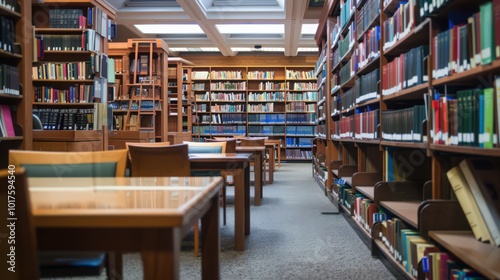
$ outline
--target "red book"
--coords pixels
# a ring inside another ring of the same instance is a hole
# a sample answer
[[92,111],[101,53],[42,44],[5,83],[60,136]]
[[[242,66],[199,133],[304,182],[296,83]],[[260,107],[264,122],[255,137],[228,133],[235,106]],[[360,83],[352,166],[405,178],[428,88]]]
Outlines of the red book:
[[15,133],[12,118],[10,108],[8,105],[1,105],[0,110],[0,112],[2,116],[2,124],[0,124],[4,126],[6,132],[6,136],[8,137],[12,137],[16,136]]
[[434,120],[433,123],[434,132],[433,141],[435,143],[440,143],[441,130],[440,125],[440,119],[439,100],[432,100],[432,107]]

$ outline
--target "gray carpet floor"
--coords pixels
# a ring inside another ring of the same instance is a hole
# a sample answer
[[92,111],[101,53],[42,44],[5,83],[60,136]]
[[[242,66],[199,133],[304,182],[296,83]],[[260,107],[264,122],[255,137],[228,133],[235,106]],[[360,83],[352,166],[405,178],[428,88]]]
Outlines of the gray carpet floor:
[[[347,222],[344,215],[325,215],[321,213],[336,210],[312,177],[311,163],[282,163],[281,168],[275,172],[275,180],[273,184],[264,186],[262,205],[258,207],[251,205],[251,233],[246,239],[246,251],[238,252],[233,250],[234,238],[233,240],[234,227],[233,188],[228,188],[227,226],[221,225],[221,279],[233,280],[238,279],[384,279],[397,279],[379,259],[372,257],[369,249]],[[183,241],[181,257],[181,279],[200,279],[201,258],[193,256],[192,237],[190,233]],[[139,254],[124,254],[124,279],[142,279],[142,266]],[[105,279],[104,275],[97,279]],[[250,195],[253,197],[253,188]]]

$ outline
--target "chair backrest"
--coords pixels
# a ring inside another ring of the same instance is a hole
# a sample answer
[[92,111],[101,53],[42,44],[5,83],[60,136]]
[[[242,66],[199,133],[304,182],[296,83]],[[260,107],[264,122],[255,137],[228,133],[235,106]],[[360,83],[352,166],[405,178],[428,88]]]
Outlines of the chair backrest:
[[206,142],[226,142],[225,153],[236,153],[236,149],[237,139],[233,138],[227,138],[219,139],[215,138],[213,139],[205,139]]
[[150,143],[151,145],[147,145],[148,143],[127,143],[127,146],[131,163],[131,176],[190,176],[190,162],[188,156],[188,144],[164,145],[162,146],[155,143]]
[[127,148],[129,144],[130,145],[133,145],[137,147],[138,146],[150,147],[154,146],[163,147],[171,145],[169,144],[171,143],[167,141],[165,142],[125,142]]
[[263,138],[255,138],[251,139],[240,139],[240,145],[243,146],[264,146],[265,144],[265,139]]
[[183,143],[188,145],[188,152],[189,154],[194,153],[226,153],[226,142],[192,142],[184,141]]
[[20,166],[25,168],[28,176],[33,177],[124,177],[127,158],[127,150],[123,149],[121,150],[86,152],[57,152],[39,151],[9,150],[9,163],[16,166]]
[[[0,274],[6,277],[1,277],[1,279],[8,279],[31,280],[39,279],[39,266],[38,259],[35,257],[37,253],[37,245],[35,232],[33,224],[31,212],[30,197],[27,183],[25,170],[18,166],[13,174],[11,169],[4,169],[0,170],[0,200],[5,202],[5,208],[0,211],[0,218],[8,224],[7,217],[8,212],[7,209],[8,195],[12,196],[11,190],[15,191],[15,216],[19,222],[15,222],[15,228],[11,228],[4,226],[0,228],[0,234],[5,237],[4,241],[0,242],[0,250],[5,253],[1,253],[0,261],[8,267],[15,266],[15,272],[7,271],[6,267]],[[14,229],[16,238],[19,242],[15,243],[14,261],[10,264],[11,258],[6,254],[11,254],[10,246],[7,240],[7,236],[11,236]],[[15,178],[15,182],[12,183],[12,174]]]

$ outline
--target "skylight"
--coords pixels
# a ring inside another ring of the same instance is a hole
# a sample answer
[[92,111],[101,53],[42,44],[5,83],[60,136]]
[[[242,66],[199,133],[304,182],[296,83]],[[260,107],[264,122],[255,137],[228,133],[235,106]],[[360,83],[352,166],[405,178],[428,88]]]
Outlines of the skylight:
[[181,47],[171,47],[170,50],[176,52],[219,52],[220,50],[216,47],[201,47],[197,48]]
[[136,24],[135,27],[144,34],[204,34],[204,32],[199,25],[195,24]]
[[216,28],[218,29],[220,33],[225,34],[284,34],[284,24],[216,24]]
[[302,34],[315,34],[317,30],[318,26],[317,22],[316,24],[302,24],[301,33]]

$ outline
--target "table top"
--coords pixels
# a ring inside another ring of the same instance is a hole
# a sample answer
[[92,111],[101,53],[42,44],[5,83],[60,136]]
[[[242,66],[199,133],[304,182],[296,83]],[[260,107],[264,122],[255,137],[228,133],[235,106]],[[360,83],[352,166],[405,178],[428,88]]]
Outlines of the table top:
[[218,161],[226,162],[235,161],[249,161],[252,159],[253,155],[250,153],[192,153],[190,154],[189,155],[189,160],[192,161],[211,161],[209,162]]
[[31,199],[31,205],[35,226],[40,227],[182,227],[190,224],[207,209],[210,199],[218,193],[223,184],[222,177],[130,177],[96,178],[64,178],[29,178],[28,182]]
[[256,152],[260,151],[263,152],[267,149],[266,148],[265,146],[236,146],[236,151],[239,152]]

